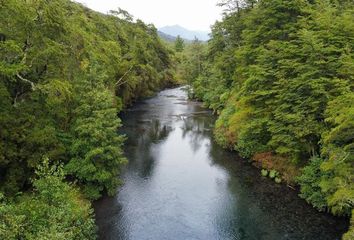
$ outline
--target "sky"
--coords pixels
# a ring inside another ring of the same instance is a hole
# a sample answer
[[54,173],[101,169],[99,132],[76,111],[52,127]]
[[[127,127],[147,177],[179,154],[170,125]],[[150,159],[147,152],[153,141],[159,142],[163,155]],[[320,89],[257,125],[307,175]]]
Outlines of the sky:
[[135,19],[140,19],[147,23],[153,23],[158,28],[169,25],[180,25],[188,29],[193,30],[210,31],[210,27],[216,20],[221,19],[221,8],[216,6],[218,0],[74,0],[83,4],[90,8],[103,13],[106,13],[110,10],[115,10],[119,7],[127,11],[134,16]]

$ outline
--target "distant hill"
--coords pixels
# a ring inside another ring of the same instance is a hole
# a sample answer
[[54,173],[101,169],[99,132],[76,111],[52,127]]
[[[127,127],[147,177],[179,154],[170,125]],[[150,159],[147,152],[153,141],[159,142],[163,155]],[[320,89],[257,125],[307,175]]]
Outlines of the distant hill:
[[175,42],[176,38],[176,37],[170,35],[160,31],[158,31],[158,33],[159,37],[168,42]]
[[178,25],[175,25],[171,26],[167,26],[160,28],[159,27],[159,31],[166,34],[171,36],[176,37],[179,35],[183,38],[189,40],[194,40],[195,37],[202,41],[206,41],[209,40],[208,32],[202,31],[195,31],[189,30],[185,28]]

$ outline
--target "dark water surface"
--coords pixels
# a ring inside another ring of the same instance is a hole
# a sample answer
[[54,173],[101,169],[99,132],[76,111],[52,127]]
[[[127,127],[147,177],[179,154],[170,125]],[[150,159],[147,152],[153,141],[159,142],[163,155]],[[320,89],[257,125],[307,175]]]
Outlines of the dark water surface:
[[123,131],[128,137],[125,150],[129,163],[122,175],[124,184],[114,198],[107,197],[95,203],[96,218],[99,229],[100,239],[135,240],[192,240],[196,239],[205,240],[211,239],[234,240],[280,240],[284,239],[305,240],[338,240],[346,227],[346,222],[318,212],[298,197],[296,192],[283,185],[279,185],[268,179],[262,178],[259,171],[237,157],[236,153],[227,152],[216,145],[212,138],[212,129],[215,119],[210,112],[201,107],[200,103],[188,101],[185,92],[181,87],[160,92],[156,97],[140,102],[124,114],[123,119],[124,127]]

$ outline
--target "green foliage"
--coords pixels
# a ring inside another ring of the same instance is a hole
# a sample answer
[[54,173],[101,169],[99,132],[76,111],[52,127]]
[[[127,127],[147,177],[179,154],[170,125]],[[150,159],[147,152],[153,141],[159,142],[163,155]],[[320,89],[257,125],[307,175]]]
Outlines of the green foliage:
[[354,93],[350,92],[337,98],[330,103],[326,113],[327,116],[326,121],[333,126],[331,129],[324,133],[323,144],[323,154],[328,160],[321,165],[321,171],[326,172],[326,177],[321,180],[321,188],[327,195],[328,205],[333,213],[339,215],[350,215],[351,211],[354,207],[354,125],[353,118],[354,120]]
[[[271,151],[289,158],[296,163],[301,163],[305,159],[320,152],[318,143],[326,127],[323,120],[325,108],[329,101],[344,92],[350,84],[352,55],[348,42],[353,33],[351,19],[351,7],[340,8],[328,2],[323,3],[309,4],[304,1],[273,1],[260,1],[256,4],[245,5],[234,12],[228,12],[222,21],[214,25],[211,39],[208,45],[208,59],[203,64],[207,70],[194,80],[193,84],[195,95],[216,111],[222,111],[230,105],[237,106],[237,110],[229,117],[225,119],[227,125],[243,125],[235,131],[234,128],[224,129],[226,135],[232,135],[234,139],[228,139],[229,143],[244,156],[249,157],[259,152],[266,151]],[[334,20],[336,24],[332,25],[327,22]],[[219,96],[229,96],[228,100]]]
[[[191,86],[192,81],[195,80],[204,69],[202,64],[205,58],[206,44],[200,41],[196,38],[190,43],[185,44],[182,49],[175,48],[176,53],[175,54],[177,64],[176,67],[176,78],[182,83],[186,83]],[[176,45],[179,41],[177,37]],[[194,97],[192,93],[191,97]]]
[[90,203],[84,199],[76,188],[64,182],[64,176],[62,166],[54,166],[50,167],[47,158],[42,165],[39,166],[36,172],[37,176],[33,182],[34,188],[33,192],[18,196],[13,202],[9,202],[5,199],[1,198],[0,209],[0,238],[5,240],[16,239],[51,239],[55,240],[74,239],[96,239],[95,227],[93,216],[93,210]]
[[[0,176],[1,205],[0,210],[0,239],[95,239],[91,207],[74,186],[63,182],[64,175],[51,171],[32,182],[36,175],[35,171],[41,163],[40,159],[44,156],[51,159],[52,163],[61,162],[64,166],[65,178],[77,183],[79,188],[91,199],[97,199],[104,192],[114,194],[119,183],[119,171],[126,161],[122,154],[123,136],[118,135],[118,128],[122,125],[116,114],[138,98],[150,95],[155,91],[174,82],[172,69],[173,64],[169,49],[161,42],[153,25],[147,25],[138,20],[134,22],[131,15],[124,10],[114,11],[107,15],[93,11],[73,1],[65,0],[41,0],[31,1],[8,0],[0,2]],[[20,191],[29,191],[21,196],[15,197]]]
[[279,173],[275,170],[274,169],[269,172],[269,177],[273,179],[279,175]]
[[300,184],[301,188],[300,192],[300,197],[304,198],[307,202],[311,204],[320,211],[324,211],[327,207],[326,194],[322,192],[322,190],[320,186],[320,182],[322,178],[324,173],[322,172],[320,168],[324,160],[319,157],[313,157],[310,161],[309,165],[308,165],[302,169],[302,175],[297,178],[297,182]]
[[315,158],[311,161],[310,165],[304,168],[302,175],[299,179],[299,183],[301,186],[301,196],[318,208],[323,210],[326,206],[331,210],[333,214],[340,215],[350,215],[354,205],[354,181],[353,134],[354,128],[353,121],[354,117],[352,105],[354,98],[352,93],[348,93],[330,102],[326,113],[328,117],[326,120],[333,127],[323,134],[323,144],[322,155],[327,158],[327,162],[319,158]]
[[178,52],[182,52],[184,50],[185,44],[183,39],[178,35],[175,41],[175,51]]
[[282,181],[283,180],[279,177],[275,177],[274,180],[276,183],[280,184]]
[[126,162],[121,149],[125,137],[117,135],[117,130],[121,125],[120,121],[117,116],[116,110],[113,105],[112,100],[113,96],[103,85],[104,79],[100,79],[96,69],[93,66],[89,74],[88,79],[85,79],[85,84],[80,84],[76,90],[78,104],[75,110],[76,120],[73,125],[73,134],[75,138],[70,149],[70,153],[71,159],[65,167],[67,173],[77,177],[84,187],[84,193],[91,199],[96,199],[100,197],[100,193],[105,189],[110,195],[114,194],[119,183],[118,176],[121,166]]
[[[353,154],[354,118],[353,111],[354,67],[353,63],[354,35],[354,5],[348,1],[263,0],[257,1],[225,1],[220,3],[225,9],[223,20],[213,26],[211,36],[202,66],[203,71],[192,81],[194,96],[203,101],[219,115],[214,131],[216,140],[221,146],[237,150],[243,157],[250,158],[263,153],[269,153],[291,164],[294,168],[303,169],[298,181],[301,187],[301,196],[320,210],[328,209],[336,215],[349,215],[353,208],[354,162]],[[280,177],[271,172],[271,177],[279,181]]]
[[[81,5],[68,0],[34,1],[7,0],[1,2],[0,13],[0,32],[2,37],[0,43],[0,100],[1,104],[0,129],[0,189],[10,196],[31,184],[29,180],[33,175],[39,159],[44,155],[55,161],[61,161],[65,164],[71,162],[70,175],[84,183],[97,183],[96,193],[102,190],[112,190],[117,184],[118,165],[123,163],[121,152],[122,137],[115,133],[120,124],[116,117],[116,113],[139,97],[150,95],[156,90],[173,82],[172,62],[169,51],[162,43],[158,37],[156,28],[139,21],[133,22],[131,16],[123,10],[106,15],[92,11]],[[84,175],[89,176],[90,162],[98,157],[95,167],[98,173],[86,182]],[[80,163],[84,165],[86,173],[79,173]],[[93,67],[105,70],[92,71]],[[82,150],[72,150],[76,146]],[[77,159],[74,167],[72,159]],[[96,101],[88,100],[91,96]],[[106,140],[99,142],[100,137]],[[112,140],[108,145],[107,138]]]
[[262,176],[267,177],[267,176],[272,179],[277,183],[279,184],[283,181],[282,180],[280,176],[280,173],[273,169],[269,171],[265,169],[262,169],[261,172]]
[[267,171],[269,170],[263,169],[261,171],[262,176],[267,177],[269,172]]

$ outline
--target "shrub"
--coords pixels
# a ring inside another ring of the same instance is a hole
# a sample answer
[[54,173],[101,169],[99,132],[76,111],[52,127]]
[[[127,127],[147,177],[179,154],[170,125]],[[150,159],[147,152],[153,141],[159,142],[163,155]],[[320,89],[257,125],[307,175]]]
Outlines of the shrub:
[[76,188],[62,181],[64,177],[62,167],[49,167],[48,161],[45,161],[43,165],[38,169],[37,174],[38,178],[33,181],[34,189],[32,193],[16,197],[13,202],[8,201],[2,197],[0,200],[0,239],[6,240],[15,239],[23,239],[34,240],[47,239],[53,240],[82,239],[95,239],[96,237],[93,215],[93,210],[89,202],[85,200]]
[[322,191],[320,185],[321,180],[323,173],[320,168],[321,164],[323,163],[323,159],[319,157],[313,157],[310,161],[309,165],[302,169],[302,175],[297,178],[297,181],[301,187],[299,196],[305,199],[309,203],[322,212],[326,208],[327,204],[325,195]]

